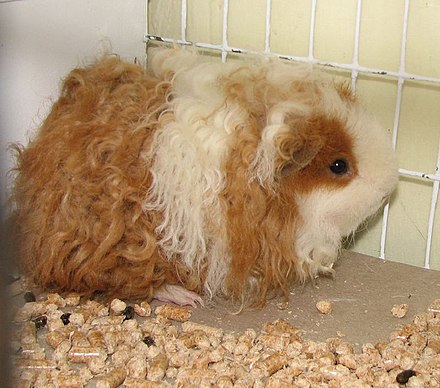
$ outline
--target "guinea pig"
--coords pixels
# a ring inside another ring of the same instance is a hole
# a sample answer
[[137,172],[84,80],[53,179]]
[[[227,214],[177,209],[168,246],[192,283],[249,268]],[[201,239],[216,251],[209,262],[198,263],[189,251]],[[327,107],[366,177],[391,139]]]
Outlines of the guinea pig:
[[49,290],[74,291],[87,295],[97,291],[121,298],[155,298],[183,305],[194,305],[222,296],[248,306],[261,306],[274,291],[287,296],[292,285],[333,271],[333,265],[341,249],[341,241],[381,208],[396,187],[398,176],[396,158],[387,133],[359,104],[348,86],[338,83],[310,65],[271,60],[217,62],[185,49],[156,48],[152,50],[149,70],[124,62],[115,56],[107,56],[86,67],[74,69],[64,80],[59,98],[27,146],[15,146],[17,158],[13,217],[18,227],[20,262],[25,273],[37,284]]

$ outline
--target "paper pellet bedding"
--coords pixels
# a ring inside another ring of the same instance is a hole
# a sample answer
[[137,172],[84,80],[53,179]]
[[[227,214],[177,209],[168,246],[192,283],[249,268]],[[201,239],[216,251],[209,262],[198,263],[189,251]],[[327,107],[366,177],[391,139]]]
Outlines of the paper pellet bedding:
[[143,317],[126,313],[131,310],[125,302],[116,300],[107,305],[91,300],[81,301],[77,295],[72,294],[64,298],[56,294],[49,294],[44,300],[28,302],[16,312],[14,320],[17,329],[11,343],[15,368],[16,387],[194,387],[398,387],[406,383],[406,387],[440,387],[440,300],[434,301],[428,310],[415,315],[412,323],[398,326],[387,342],[363,345],[361,351],[356,353],[351,344],[338,337],[316,342],[303,338],[302,332],[283,320],[265,323],[259,332],[252,329],[239,333],[224,332],[221,328],[212,327],[190,321],[191,309],[167,305],[157,308],[152,316],[148,303],[144,302],[133,307],[133,311],[140,312]]

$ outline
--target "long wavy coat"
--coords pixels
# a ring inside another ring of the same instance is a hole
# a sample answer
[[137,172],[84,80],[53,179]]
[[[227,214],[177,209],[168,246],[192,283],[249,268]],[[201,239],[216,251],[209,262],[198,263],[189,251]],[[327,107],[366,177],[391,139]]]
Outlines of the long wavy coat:
[[182,304],[198,300],[194,292],[209,298],[222,294],[248,304],[263,304],[270,290],[287,292],[291,284],[332,270],[343,237],[351,233],[383,204],[396,185],[397,172],[394,154],[384,131],[361,107],[346,87],[335,84],[307,65],[294,65],[275,62],[223,64],[200,60],[199,56],[184,50],[158,49],[153,55],[151,72],[111,56],[86,67],[73,70],[64,81],[60,97],[28,147],[18,147],[17,176],[14,194],[16,209],[14,216],[20,231],[20,258],[24,269],[39,285],[64,291],[73,290],[86,293],[101,291],[122,297],[153,297],[157,295]]

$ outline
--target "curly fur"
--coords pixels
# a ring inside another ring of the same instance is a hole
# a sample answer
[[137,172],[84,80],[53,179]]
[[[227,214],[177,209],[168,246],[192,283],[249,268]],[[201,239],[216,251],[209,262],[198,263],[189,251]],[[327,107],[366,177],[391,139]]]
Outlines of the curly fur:
[[[212,298],[220,294],[232,297],[244,304],[262,305],[270,292],[279,290],[286,295],[291,284],[330,270],[337,257],[341,239],[351,233],[383,204],[396,185],[397,173],[395,158],[385,134],[378,124],[366,114],[345,86],[337,85],[309,66],[268,62],[256,64],[203,62],[195,53],[183,50],[155,49],[150,72],[112,57],[105,58],[86,68],[73,70],[64,82],[60,98],[30,144],[25,148],[17,146],[17,176],[14,195],[16,205],[15,218],[20,230],[20,257],[25,270],[43,287],[84,292],[102,291],[124,297],[152,297],[164,284],[179,285]],[[342,158],[350,163],[350,171],[338,177],[328,169],[334,160]]]

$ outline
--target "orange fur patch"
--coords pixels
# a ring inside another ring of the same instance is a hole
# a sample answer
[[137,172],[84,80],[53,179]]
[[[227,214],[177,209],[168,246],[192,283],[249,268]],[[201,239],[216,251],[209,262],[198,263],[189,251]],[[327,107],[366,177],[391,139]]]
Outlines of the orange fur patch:
[[[349,136],[344,128],[344,123],[337,119],[331,117],[330,119],[320,115],[316,115],[307,121],[304,131],[308,143],[315,142],[317,145],[308,148],[314,149],[319,147],[319,151],[309,160],[310,162],[291,177],[292,181],[292,185],[298,193],[307,193],[314,189],[321,187],[326,187],[332,189],[340,188],[345,186],[357,176],[357,161],[353,151],[353,147],[352,140]],[[349,162],[349,173],[341,176],[337,176],[330,171],[329,166],[337,159],[343,159]]]
[[[35,138],[26,149],[17,147],[17,177],[14,196],[18,207],[14,217],[20,231],[18,248],[23,268],[42,287],[84,292],[103,291],[123,297],[152,297],[154,289],[165,282],[176,283],[176,266],[161,257],[156,245],[154,215],[145,213],[142,208],[142,202],[151,183],[148,164],[141,155],[149,148],[169,88],[168,84],[149,77],[140,67],[124,63],[116,58],[108,58],[89,68],[73,70],[64,82],[61,95]],[[200,282],[192,280],[191,288],[200,290]],[[191,278],[185,271],[180,271],[182,280]]]

